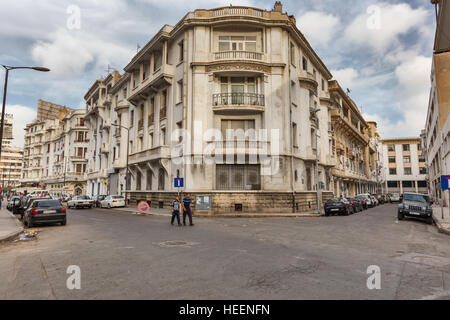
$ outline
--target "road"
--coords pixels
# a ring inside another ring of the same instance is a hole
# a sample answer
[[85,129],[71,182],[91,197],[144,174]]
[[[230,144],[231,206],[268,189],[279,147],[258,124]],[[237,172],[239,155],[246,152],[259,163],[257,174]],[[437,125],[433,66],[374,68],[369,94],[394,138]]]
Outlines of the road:
[[[35,228],[40,231],[38,239],[31,241],[0,244],[0,299],[450,299],[450,237],[437,232],[436,227],[414,220],[396,221],[396,204],[387,204],[350,216],[303,218],[240,219],[196,219],[193,227],[170,226],[167,217],[141,216],[104,209],[69,210],[67,226],[46,226]],[[81,290],[68,290],[66,283],[68,277],[67,268],[71,265],[79,266],[81,271]],[[367,285],[367,268],[372,265],[380,266],[381,274],[381,289],[368,290]]]

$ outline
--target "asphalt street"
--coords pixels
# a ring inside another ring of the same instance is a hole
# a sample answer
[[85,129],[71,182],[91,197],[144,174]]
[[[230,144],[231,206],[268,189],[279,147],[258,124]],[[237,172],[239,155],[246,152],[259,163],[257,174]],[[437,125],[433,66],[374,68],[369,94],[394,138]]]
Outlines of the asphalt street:
[[[439,233],[435,227],[415,220],[396,221],[396,204],[386,204],[354,215],[310,218],[226,219],[194,219],[195,226],[179,227],[170,225],[168,218],[159,216],[141,216],[104,209],[69,210],[67,226],[45,226],[32,228],[39,231],[38,239],[0,244],[0,299],[450,299],[450,237]],[[67,268],[72,265],[79,266],[81,273],[81,289],[68,290],[66,283],[68,278]],[[367,267],[377,265],[381,272],[381,289],[369,290],[367,286]]]

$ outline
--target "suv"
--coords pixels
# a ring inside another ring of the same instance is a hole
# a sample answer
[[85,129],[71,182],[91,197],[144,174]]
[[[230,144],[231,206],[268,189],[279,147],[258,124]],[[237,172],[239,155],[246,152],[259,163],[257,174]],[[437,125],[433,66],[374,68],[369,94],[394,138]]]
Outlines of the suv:
[[419,194],[415,193],[404,193],[402,197],[402,202],[398,206],[398,220],[402,220],[406,217],[410,217],[414,218],[423,219],[429,224],[433,224],[433,220],[432,216],[433,212],[431,205],[430,200],[428,195]]

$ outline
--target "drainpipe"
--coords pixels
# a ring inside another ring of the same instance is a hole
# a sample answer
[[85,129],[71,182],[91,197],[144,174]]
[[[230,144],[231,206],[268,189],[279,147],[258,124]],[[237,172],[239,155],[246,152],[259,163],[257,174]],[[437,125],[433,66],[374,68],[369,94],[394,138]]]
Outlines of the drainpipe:
[[[291,167],[291,182],[292,202],[292,212],[294,213],[296,212],[295,203],[295,199],[294,178],[294,159],[293,161],[294,153],[294,137],[292,117],[292,108],[291,77],[291,71],[290,60],[288,64],[289,66],[289,78],[288,82],[289,90],[289,119],[290,117],[289,124],[290,136],[291,144],[290,142],[291,153],[290,157]],[[290,54],[290,40],[289,38],[288,45],[288,59],[291,59]]]

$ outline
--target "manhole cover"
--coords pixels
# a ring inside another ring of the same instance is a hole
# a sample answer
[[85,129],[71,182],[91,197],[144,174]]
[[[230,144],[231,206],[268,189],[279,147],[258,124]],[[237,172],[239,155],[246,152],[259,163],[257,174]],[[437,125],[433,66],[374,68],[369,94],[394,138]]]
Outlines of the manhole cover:
[[159,246],[164,247],[190,247],[194,245],[197,245],[198,243],[182,241],[166,241],[164,242],[158,243]]

